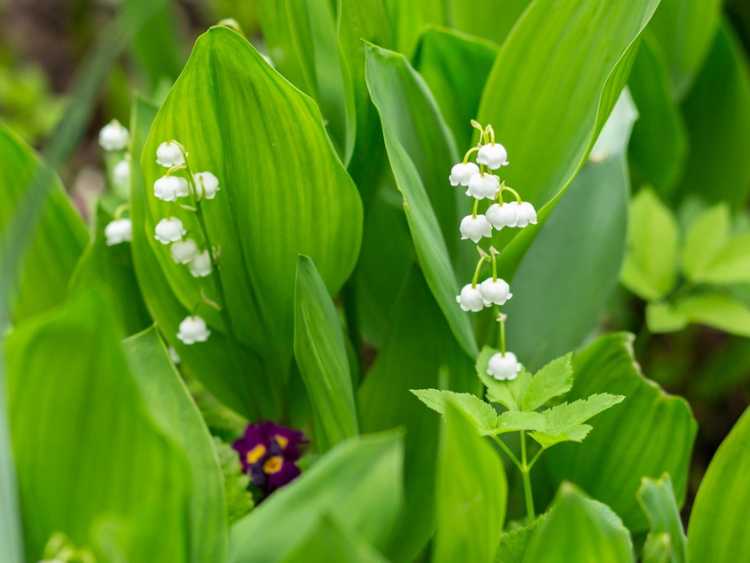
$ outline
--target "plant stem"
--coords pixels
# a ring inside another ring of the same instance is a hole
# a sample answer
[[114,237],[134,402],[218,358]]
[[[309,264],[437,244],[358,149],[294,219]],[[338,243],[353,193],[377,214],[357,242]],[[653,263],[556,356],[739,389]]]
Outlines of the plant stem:
[[521,463],[516,456],[510,449],[502,440],[499,436],[491,435],[492,439],[497,443],[500,448],[510,459],[517,468],[521,471]]
[[481,256],[477,264],[472,280],[472,287],[476,287],[480,273],[481,273],[481,268],[486,258],[486,256]]
[[527,518],[529,523],[533,522],[535,515],[532,488],[530,478],[530,467],[527,463],[526,438],[526,434],[525,431],[521,431],[520,435],[521,447],[521,465],[520,469],[522,475],[524,494],[527,512]]
[[498,306],[499,337],[499,346],[501,354],[505,355],[506,351],[506,339],[505,320],[505,316],[502,312]]

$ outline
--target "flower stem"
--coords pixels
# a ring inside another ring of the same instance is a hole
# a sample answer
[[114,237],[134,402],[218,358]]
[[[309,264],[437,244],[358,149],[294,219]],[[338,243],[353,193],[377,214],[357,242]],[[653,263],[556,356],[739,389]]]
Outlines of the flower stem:
[[511,193],[515,198],[518,203],[522,202],[522,199],[520,195],[517,191],[503,183],[500,188],[499,193],[503,191],[507,191]]
[[520,431],[521,451],[521,466],[520,468],[522,476],[525,501],[527,512],[527,519],[530,524],[535,518],[535,514],[532,489],[530,478],[530,471],[531,467],[527,464],[526,437],[525,431]]
[[511,461],[520,471],[521,469],[521,463],[513,452],[503,441],[500,437],[496,435],[492,435],[492,439],[496,442],[502,451],[508,456]]
[[479,150],[479,146],[474,146],[469,149],[465,154],[464,158],[463,159],[463,163],[465,164],[468,162],[470,155]]
[[472,210],[472,217],[476,218],[478,213],[479,207],[479,200],[475,198]]
[[472,280],[472,287],[476,287],[480,273],[481,273],[481,268],[483,264],[487,257],[488,256],[481,256],[476,266]]
[[498,317],[497,315],[499,326],[499,343],[498,341],[500,351],[504,356],[506,352],[506,332],[505,325],[506,315],[502,313],[502,312],[498,306]]

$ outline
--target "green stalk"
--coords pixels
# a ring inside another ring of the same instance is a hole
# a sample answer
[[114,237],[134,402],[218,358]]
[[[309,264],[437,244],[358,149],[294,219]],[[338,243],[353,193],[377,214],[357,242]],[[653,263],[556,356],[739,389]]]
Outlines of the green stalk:
[[525,430],[520,432],[521,448],[521,470],[526,508],[527,510],[527,518],[529,523],[532,523],[535,518],[535,514],[532,489],[530,478],[530,467],[527,463],[526,438]]

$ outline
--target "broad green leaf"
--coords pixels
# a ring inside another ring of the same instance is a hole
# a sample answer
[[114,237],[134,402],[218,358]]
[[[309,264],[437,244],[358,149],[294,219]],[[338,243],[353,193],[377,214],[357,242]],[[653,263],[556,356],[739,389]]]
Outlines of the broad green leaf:
[[386,561],[379,553],[342,526],[331,516],[324,514],[317,524],[297,546],[283,559],[283,563],[327,563],[335,561],[365,563],[385,563]]
[[347,440],[334,448],[291,484],[276,492],[247,516],[235,524],[231,531],[229,562],[247,563],[283,560],[314,528],[321,515],[330,514],[346,530],[357,534],[365,541],[379,547],[385,542],[397,515],[401,497],[400,477],[402,458],[401,438],[391,433]]
[[[750,283],[750,233],[744,233],[728,239],[721,248],[715,249],[708,262],[694,277],[695,281],[718,284]],[[720,232],[724,228],[720,222],[714,222],[715,231]]]
[[[440,116],[426,86],[401,55],[370,45],[367,49],[367,83],[372,99],[380,114],[387,153],[399,190],[404,198],[404,207],[420,265],[429,286],[461,347],[472,357],[477,353],[475,338],[468,317],[457,306],[455,300],[459,285],[451,265],[449,251],[455,244],[446,245],[446,232],[452,232],[451,241],[457,241],[456,226],[457,216],[453,203],[454,193],[444,178],[439,181],[435,166],[445,162],[447,168],[455,159],[455,150],[448,129],[442,121],[432,122]],[[442,151],[436,154],[423,153],[418,141],[422,135],[443,135]],[[419,102],[419,107],[431,109],[430,116],[412,114],[412,105],[405,112],[402,97],[407,92]],[[408,132],[413,126],[420,136]],[[431,176],[425,176],[425,170],[431,170]],[[434,183],[426,184],[433,177]]]
[[434,532],[435,474],[433,470],[438,440],[440,418],[423,405],[409,390],[417,388],[446,387],[454,390],[477,393],[479,386],[469,361],[456,342],[419,269],[414,265],[393,306],[391,328],[387,339],[379,350],[373,367],[366,375],[358,393],[361,427],[363,432],[379,431],[400,427],[406,429],[404,471],[404,504],[386,553],[390,559],[397,561],[412,561],[425,546]]
[[656,534],[648,534],[642,550],[642,554],[641,558],[643,563],[671,563],[672,553],[672,549],[670,536],[665,533],[660,533]]
[[534,432],[530,435],[545,448],[566,441],[580,442],[587,437],[592,427],[584,423],[591,418],[623,401],[625,397],[621,395],[614,395],[606,393],[599,393],[568,403],[563,403],[539,413],[544,417],[544,424],[541,432]]
[[681,98],[686,92],[703,63],[719,23],[721,0],[662,0],[650,26],[663,49],[666,56],[674,94],[677,98]]
[[81,257],[70,281],[70,291],[74,293],[89,290],[94,286],[105,292],[116,317],[121,324],[126,334],[133,334],[142,330],[152,323],[147,311],[135,276],[130,243],[124,243],[111,246],[107,246],[104,231],[107,224],[115,218],[101,202],[97,206],[94,236]]
[[670,197],[680,176],[687,152],[687,143],[685,126],[677,105],[673,99],[668,68],[663,51],[651,33],[645,33],[634,62],[628,84],[640,116],[634,126],[631,142],[629,146],[629,159],[636,173],[636,185],[643,183],[651,184],[663,197]]
[[[724,255],[719,262],[729,266],[729,270],[735,269],[730,264],[741,262],[743,257],[740,252],[727,251],[727,245],[730,241],[730,233],[731,229],[729,207],[724,203],[720,203],[701,212],[691,223],[686,234],[682,252],[682,268],[688,278],[694,281],[702,281],[706,276],[710,277],[714,274],[717,267],[715,263],[719,255]],[[746,240],[747,250],[750,250],[750,240]],[[750,259],[747,268],[750,275]],[[722,266],[717,268],[721,272]]]
[[678,228],[674,217],[671,212],[649,188],[641,190],[634,198],[630,204],[627,246],[627,251],[621,274],[621,281],[628,289],[645,300],[655,300],[666,295],[674,286],[676,275],[678,244]]
[[[20,215],[31,182],[35,175],[43,173],[47,175],[44,190],[49,192],[46,200],[41,209],[38,221],[29,232],[26,250],[22,258],[17,277],[13,281],[10,296],[10,321],[16,323],[45,311],[62,302],[66,296],[68,283],[87,239],[86,229],[81,218],[74,209],[59,180],[21,139],[5,127],[0,125],[0,234],[3,239],[10,234],[9,228],[13,220]],[[8,274],[10,250],[4,246],[11,241],[4,240],[0,250],[0,268]]]
[[486,394],[489,401],[501,404],[507,409],[513,411],[520,410],[524,394],[532,376],[526,370],[522,370],[514,380],[507,382],[499,381],[490,376],[487,372],[487,366],[492,355],[498,352],[498,351],[487,346],[484,346],[477,358],[475,367],[477,375],[487,390]]
[[560,489],[547,517],[536,527],[524,555],[523,563],[566,563],[574,561],[578,563],[629,563],[635,561],[629,532],[614,512],[606,505],[586,497],[573,486],[569,484],[563,484]]
[[631,530],[645,530],[647,523],[635,497],[643,477],[657,477],[666,472],[673,477],[678,504],[684,500],[691,452],[696,432],[696,424],[688,405],[683,399],[668,395],[642,375],[632,353],[632,337],[626,334],[613,334],[601,337],[573,356],[574,385],[566,398],[571,401],[598,393],[620,394],[627,397],[622,403],[597,417],[590,434],[582,444],[561,444],[540,457],[538,474],[554,489],[565,479],[576,483],[594,497],[612,507]]
[[750,127],[750,78],[743,49],[729,22],[725,20],[717,32],[705,63],[692,88],[683,102],[682,109],[687,127],[689,150],[683,178],[680,183],[681,195],[691,194],[710,202],[726,201],[734,208],[739,208],[745,203],[750,192],[750,160],[744,147]]
[[646,316],[647,326],[650,331],[654,333],[665,333],[679,331],[686,327],[690,320],[671,304],[664,302],[653,302],[646,305]]
[[573,384],[572,354],[569,353],[550,362],[537,372],[531,378],[527,387],[521,399],[521,410],[536,410],[546,404],[552,399],[568,392]]
[[465,415],[463,409],[450,398],[446,403],[438,453],[437,486],[437,529],[435,538],[433,561],[437,563],[450,563],[458,561],[470,561],[478,563],[493,563],[502,530],[506,511],[507,487],[503,465],[498,455],[490,445],[477,434],[474,424]]
[[[163,2],[145,22],[130,44],[130,53],[139,70],[145,75],[150,90],[153,94],[164,80],[171,82],[177,78],[184,62],[183,43],[184,39],[178,29],[179,18],[177,12],[177,6],[172,3]],[[125,9],[142,11],[149,4],[149,0],[129,0],[123,3]]]
[[[474,130],[470,126],[470,122],[477,114],[484,84],[492,68],[498,49],[496,45],[473,36],[450,30],[439,28],[430,28],[422,35],[415,57],[414,66],[424,78],[434,96],[444,118],[450,128],[461,152],[469,148]],[[491,19],[491,25],[497,25],[497,19]]]
[[[658,0],[593,0],[582,3],[578,0],[542,0],[532,2],[503,44],[485,86],[479,113],[479,122],[492,124],[500,142],[506,146],[511,164],[504,174],[509,184],[519,190],[524,198],[540,208],[561,192],[577,172],[624,84],[629,65],[620,66],[621,62],[629,60],[630,49],[658,6]],[[540,84],[554,84],[554,88],[542,88]]]
[[[246,347],[262,358],[263,368],[241,378],[212,370],[199,372],[201,377],[223,387],[243,403],[244,413],[261,412],[270,416],[278,413],[285,399],[284,390],[291,359],[294,304],[294,280],[298,254],[310,255],[330,292],[335,293],[350,274],[359,251],[362,217],[361,203],[355,187],[335,153],[324,129],[322,118],[314,102],[283,79],[241,35],[221,25],[204,33],[197,41],[187,65],[154,120],[141,157],[145,183],[147,211],[144,223],[133,226],[146,232],[150,248],[185,311],[191,311],[202,301],[201,290],[224,308],[219,313],[206,306],[200,308],[215,336],[226,336],[236,372],[242,370]],[[220,265],[211,277],[198,282],[184,267],[173,262],[166,247],[150,236],[157,221],[166,216],[181,217],[189,234],[205,246],[196,217],[178,205],[161,202],[152,195],[151,185],[165,172],[154,160],[158,144],[169,139],[178,139],[189,152],[192,170],[212,170],[219,178],[221,190],[214,200],[203,202],[205,221],[211,244],[221,248]],[[155,317],[172,345],[177,328],[171,318]]]
[[27,558],[32,561],[40,560],[44,546],[54,533],[63,532],[75,545],[90,548],[99,559],[141,561],[191,561],[188,544],[191,533],[187,515],[190,469],[183,453],[150,416],[135,377],[122,350],[116,323],[104,300],[93,290],[51,313],[26,323],[9,335],[7,342],[7,385],[13,452],[17,470]]
[[479,434],[486,435],[492,434],[497,426],[497,415],[493,407],[472,394],[435,389],[417,389],[412,391],[427,407],[439,413],[444,415],[450,402],[456,408],[461,409],[464,414],[470,421]]
[[315,422],[316,446],[319,451],[326,451],[345,439],[354,436],[358,433],[357,415],[354,402],[351,377],[346,352],[346,347],[339,316],[322,280],[311,259],[301,256],[298,261],[295,298],[295,336],[294,341],[295,357],[310,400]]
[[207,427],[180,376],[169,359],[168,353],[154,327],[150,328],[125,340],[123,347],[134,378],[145,401],[148,411],[164,432],[186,455],[189,464],[192,483],[189,505],[190,537],[190,560],[195,562],[208,561],[223,561],[226,555],[228,534],[223,480],[212,438]]
[[397,50],[410,58],[424,29],[437,25],[442,25],[446,23],[446,13],[444,0],[414,0],[407,2],[399,0],[384,0],[388,10],[389,16],[395,31]]
[[698,490],[692,510],[688,528],[689,562],[694,563],[709,561],[713,563],[731,563],[748,560],[750,556],[750,536],[747,532],[747,521],[750,504],[750,484],[747,478],[750,467],[750,411],[746,410],[742,416],[722,443],[711,462]]
[[[683,528],[678,507],[675,499],[671,481],[667,473],[657,480],[644,478],[638,493],[638,499],[650,523],[650,531],[646,542],[652,544],[650,550],[661,551],[658,546],[664,546],[662,535],[666,534],[666,543],[669,548],[667,562],[672,563],[687,563],[687,542]],[[652,559],[658,559],[657,555],[652,555]],[[644,547],[644,553],[648,550]]]
[[722,293],[704,293],[684,298],[675,304],[675,310],[691,322],[705,325],[734,334],[741,336],[750,337],[750,307],[736,298]]
[[505,0],[501,3],[491,0],[476,0],[472,2],[467,2],[460,0],[449,0],[448,4],[452,25],[459,30],[491,40],[500,45],[505,41],[513,26],[526,8],[532,0]]
[[11,449],[7,400],[6,402],[4,342],[0,342],[0,542],[3,546],[4,554],[7,563],[24,563],[23,542],[15,465]]

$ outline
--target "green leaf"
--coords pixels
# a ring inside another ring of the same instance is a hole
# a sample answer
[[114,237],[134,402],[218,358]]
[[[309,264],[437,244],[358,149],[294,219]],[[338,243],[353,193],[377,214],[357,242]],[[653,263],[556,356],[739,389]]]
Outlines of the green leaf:
[[399,52],[411,56],[417,44],[419,37],[424,29],[436,25],[442,25],[446,23],[446,12],[443,0],[414,0],[406,3],[399,0],[384,0],[389,12],[390,18],[394,25],[397,41],[396,45]]
[[470,3],[457,0],[448,2],[451,19],[453,26],[460,30],[491,40],[500,45],[505,41],[513,26],[532,0],[505,0],[500,6],[493,0],[476,0]]
[[[683,177],[680,183],[680,195],[692,194],[710,202],[726,201],[735,209],[743,207],[750,192],[750,160],[744,147],[750,125],[750,83],[744,51],[729,22],[725,19],[714,37],[713,44],[704,65],[693,86],[683,103],[682,108],[687,127],[689,150]],[[690,3],[702,3],[698,0]]]
[[314,528],[320,516],[330,514],[346,530],[357,534],[365,541],[377,547],[382,546],[391,530],[401,501],[401,486],[400,475],[402,459],[401,437],[394,433],[349,439],[334,448],[291,484],[276,492],[247,516],[235,524],[231,531],[229,561],[247,563],[283,560]]
[[[291,360],[294,305],[294,281],[298,254],[310,255],[331,294],[337,292],[352,270],[358,253],[361,235],[362,211],[357,190],[334,151],[315,103],[280,76],[242,36],[220,25],[200,36],[186,66],[154,120],[141,157],[147,206],[145,221],[133,227],[147,232],[150,249],[183,307],[182,316],[201,301],[201,289],[224,307],[223,312],[201,309],[215,336],[225,336],[230,348],[223,351],[235,363],[234,373],[242,370],[248,348],[263,360],[263,368],[241,378],[211,369],[199,373],[222,400],[231,393],[247,414],[259,411],[267,416],[277,415],[284,401],[284,389]],[[166,216],[176,215],[184,221],[190,235],[201,239],[195,215],[175,205],[159,201],[151,193],[151,185],[165,172],[153,160],[158,144],[169,139],[178,139],[189,153],[193,170],[212,170],[219,178],[221,189],[215,200],[204,202],[205,222],[212,244],[221,248],[221,261],[214,275],[199,283],[184,267],[173,262],[166,247],[150,236],[157,221]],[[171,318],[155,317],[173,346],[177,327]]]
[[482,435],[492,434],[496,427],[498,417],[494,409],[490,404],[486,403],[474,395],[467,393],[459,393],[451,391],[435,389],[418,389],[412,391],[426,406],[439,413],[445,415],[447,408],[446,404],[451,403],[455,408],[459,408],[470,421],[475,429]]
[[669,72],[663,51],[651,33],[645,33],[634,62],[628,85],[638,110],[640,117],[634,126],[628,155],[637,177],[636,185],[646,183],[653,185],[657,192],[666,197],[672,196],[680,177],[687,153],[687,143],[685,125],[677,105],[673,100]]
[[750,337],[750,308],[742,302],[732,296],[719,293],[704,293],[684,298],[676,303],[675,308],[678,314],[682,315],[691,322],[706,325],[727,332],[741,336]]
[[294,348],[301,375],[306,387],[315,419],[316,447],[321,451],[326,451],[345,439],[357,435],[358,426],[352,388],[352,383],[341,322],[325,286],[311,259],[301,256],[298,261],[295,300],[296,310]]
[[[440,181],[434,164],[449,166],[456,158],[455,147],[426,86],[401,55],[370,45],[367,49],[367,82],[371,97],[380,114],[387,153],[397,186],[404,199],[404,208],[420,265],[429,286],[459,343],[469,356],[476,356],[477,347],[468,316],[457,307],[455,300],[459,285],[452,267],[445,233],[452,233],[448,240],[455,241],[457,214],[453,203],[454,194],[443,177]],[[442,138],[442,151],[431,154],[422,152],[419,140],[436,135]],[[417,107],[430,109],[428,116],[413,113]],[[404,111],[404,96],[413,104]],[[425,177],[425,169],[435,173]],[[416,138],[412,130],[421,134]]]
[[[741,254],[730,251],[727,254],[726,247],[730,240],[730,233],[731,227],[729,209],[725,203],[720,203],[701,212],[690,224],[685,237],[682,254],[682,264],[683,270],[688,278],[694,281],[703,281],[715,274],[716,262],[718,255],[723,255],[724,268],[731,270],[735,269],[741,262],[742,258]],[[746,240],[746,247],[750,250],[750,240]],[[733,254],[740,254],[735,260],[733,260]],[[750,274],[750,261],[748,261],[748,274]],[[733,269],[732,262],[736,264]],[[723,270],[719,265],[718,270]]]
[[613,395],[606,393],[591,394],[585,399],[579,399],[570,403],[563,403],[539,413],[544,417],[544,425],[541,432],[535,432],[530,435],[546,449],[560,442],[569,441],[579,442],[586,438],[592,427],[583,423],[602,412],[623,401],[625,397],[621,395]]
[[184,454],[149,415],[136,379],[121,348],[116,323],[102,298],[93,290],[68,303],[63,309],[26,323],[7,337],[7,384],[13,452],[17,470],[27,559],[40,560],[44,546],[54,533],[63,532],[74,544],[92,549],[98,559],[140,561],[191,561],[189,550],[190,525],[187,513],[190,469]]
[[[179,16],[175,4],[163,2],[160,7],[156,9],[134,37],[130,45],[130,52],[137,66],[147,79],[150,92],[155,92],[163,81],[172,82],[178,77],[184,61],[183,43],[184,39],[178,31]],[[122,5],[125,10],[137,10],[141,11],[150,4],[150,0],[129,0]]]
[[670,536],[665,533],[660,533],[656,534],[648,534],[642,550],[642,559],[643,563],[671,563],[672,551]]
[[573,561],[577,563],[629,563],[635,561],[629,533],[615,513],[605,505],[587,498],[573,486],[569,484],[563,484],[560,489],[547,517],[536,527],[524,556],[523,563],[567,563]]
[[[479,113],[479,122],[492,124],[509,153],[510,166],[505,173],[506,180],[522,194],[524,198],[540,208],[561,192],[577,172],[624,84],[628,66],[620,66],[657,6],[659,0],[593,0],[582,3],[577,0],[542,0],[532,2],[503,45],[485,87]],[[554,84],[555,88],[540,88],[541,83]]]
[[[644,554],[648,551],[661,552],[665,543],[668,548],[669,557],[665,560],[671,563],[687,563],[687,541],[683,528],[678,507],[674,495],[671,480],[668,474],[664,474],[660,479],[656,480],[648,478],[644,478],[638,491],[638,499],[650,523],[650,531],[647,540],[648,549],[644,546]],[[658,560],[658,556],[655,552],[650,558]],[[663,537],[666,533],[666,542]]]
[[572,353],[567,354],[548,363],[531,378],[521,399],[521,410],[536,410],[546,404],[552,399],[568,392],[573,384]]
[[[727,240],[724,245],[715,251],[704,268],[695,275],[695,281],[718,284],[750,283],[750,233],[744,233]],[[723,228],[720,223],[713,225],[718,232]]]
[[522,526],[505,530],[501,537],[497,552],[495,563],[520,563],[522,561],[530,540],[534,532],[548,517],[548,513],[544,513],[535,518],[531,523],[527,523]]
[[89,291],[94,286],[105,292],[110,304],[126,334],[133,334],[142,330],[152,323],[145,305],[135,276],[130,243],[107,246],[104,231],[106,225],[115,218],[100,201],[96,210],[96,223],[94,236],[79,261],[70,281],[70,291],[74,293]]
[[[470,35],[442,28],[429,28],[421,36],[415,58],[414,66],[424,78],[456,140],[459,150],[470,147],[473,130],[468,124],[477,114],[484,84],[492,68],[498,49],[497,45]],[[498,25],[497,17],[488,21],[494,26]],[[506,13],[508,8],[503,6],[502,12]]]
[[674,93],[677,98],[681,98],[688,89],[696,74],[702,65],[718,25],[721,6],[721,0],[662,0],[650,26],[661,45],[666,56]]
[[20,505],[18,497],[16,469],[11,451],[8,410],[6,398],[4,341],[0,341],[0,500],[0,542],[4,547],[4,555],[8,563],[23,563],[25,559],[23,555],[23,541],[21,525]]
[[227,548],[227,521],[223,479],[214,445],[205,423],[168,355],[166,348],[153,327],[125,340],[123,346],[131,371],[145,401],[149,412],[167,436],[185,452],[189,463],[192,486],[189,504],[190,538],[191,561],[224,561]]
[[323,514],[316,525],[298,545],[283,559],[283,563],[328,563],[333,561],[365,563],[385,563],[386,561],[378,552],[347,530],[328,514]]
[[[51,169],[47,168],[27,145],[8,129],[0,124],[0,183],[2,187],[0,203],[0,232],[5,239],[9,234],[9,225],[21,213],[32,179],[38,174],[47,174],[43,189],[49,192],[46,200],[41,209],[38,222],[30,225],[29,240],[10,294],[10,319],[14,324],[45,311],[62,302],[66,297],[68,283],[79,257],[83,251],[87,238],[86,227],[67,196],[60,181]],[[5,247],[6,241],[0,248],[0,263],[7,267],[10,250]]]
[[689,562],[694,563],[706,561],[713,563],[731,563],[748,560],[750,556],[750,538],[747,533],[747,516],[750,503],[750,484],[747,478],[750,467],[750,410],[746,410],[742,416],[722,443],[711,462],[698,490],[692,510],[688,528]]
[[228,524],[233,524],[252,510],[254,504],[252,496],[248,489],[250,478],[243,470],[237,452],[230,445],[225,443],[218,438],[214,437],[214,445],[223,477],[224,494]]
[[492,447],[476,433],[473,422],[466,418],[463,409],[450,398],[446,403],[438,455],[437,488],[437,530],[435,538],[433,561],[437,563],[450,563],[458,561],[470,561],[480,563],[493,563],[502,531],[506,511],[507,485],[502,462]]
[[[632,531],[645,530],[647,523],[635,497],[643,476],[658,477],[667,471],[674,480],[676,498],[680,504],[685,497],[688,469],[697,427],[689,406],[682,398],[668,395],[641,374],[632,354],[632,337],[625,334],[613,334],[601,337],[573,356],[574,384],[566,399],[573,400],[604,392],[625,395],[626,399],[619,405],[599,415],[590,434],[582,444],[562,444],[545,453],[538,463],[546,474],[545,480],[553,491],[564,479],[578,484],[594,497],[612,507]],[[542,489],[535,487],[538,500],[542,499]]]
[[661,302],[655,303],[648,303],[646,307],[646,316],[647,326],[650,331],[654,333],[665,333],[679,331],[686,327],[689,323],[689,319],[679,312],[675,307],[668,303]]
[[[641,190],[631,202],[626,255],[621,274],[621,281],[629,290],[645,300],[656,300],[666,295],[673,288],[676,276],[678,236],[678,227],[671,212],[649,188]],[[658,246],[652,241],[659,241]]]
[[545,431],[547,422],[543,413],[519,411],[505,411],[498,416],[495,428],[491,434],[499,434],[524,430],[527,431]]

